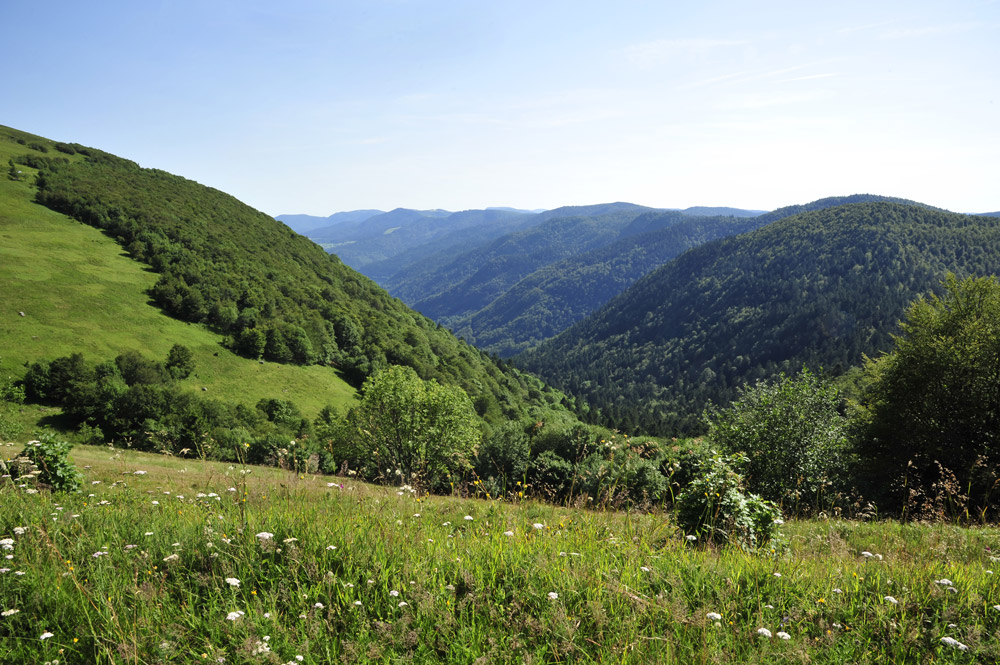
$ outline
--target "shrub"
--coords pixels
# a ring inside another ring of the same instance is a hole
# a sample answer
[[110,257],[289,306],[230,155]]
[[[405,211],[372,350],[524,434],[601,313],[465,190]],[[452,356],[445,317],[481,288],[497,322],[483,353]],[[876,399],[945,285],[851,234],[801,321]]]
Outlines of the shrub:
[[47,433],[40,436],[39,440],[30,442],[18,457],[28,460],[35,469],[25,474],[21,465],[22,472],[12,468],[12,475],[15,479],[20,475],[35,475],[38,483],[49,486],[55,491],[74,491],[78,490],[82,480],[81,475],[67,457],[72,447],[68,442],[55,439],[54,435]]
[[496,427],[484,440],[477,454],[475,465],[476,474],[485,481],[490,482],[492,495],[501,494],[505,488],[513,487],[517,481],[523,481],[530,462],[531,442],[522,424],[515,421],[508,421]]
[[736,469],[750,461],[746,456],[739,454],[726,457],[716,453],[703,466],[700,473],[684,490],[677,499],[676,510],[677,521],[686,534],[721,544],[727,542],[752,549],[767,543],[775,534],[780,512],[775,504],[745,490],[743,477]]
[[747,455],[746,482],[749,489],[773,501],[791,501],[798,506],[805,499],[818,510],[830,482],[844,468],[848,445],[848,419],[841,411],[844,400],[836,387],[805,370],[794,377],[781,376],[773,381],[758,381],[755,385],[742,387],[737,400],[727,408],[709,408],[705,414],[711,442],[727,453]]
[[870,471],[871,491],[881,494],[883,507],[902,510],[914,495],[933,495],[935,486],[955,485],[968,496],[972,507],[985,512],[991,508],[990,494],[997,484],[992,471],[1000,460],[1000,382],[998,376],[1000,353],[1000,284],[995,277],[959,279],[949,274],[944,283],[945,295],[920,298],[908,308],[893,350],[875,360],[866,360],[865,371],[868,383],[864,397],[868,427],[866,444],[859,451]]
[[452,475],[470,469],[481,438],[476,415],[471,400],[460,387],[439,385],[435,380],[424,381],[409,367],[392,366],[379,372],[364,382],[362,400],[348,414],[346,420],[352,434],[369,455],[383,478],[410,484],[417,484],[429,489],[443,489]]

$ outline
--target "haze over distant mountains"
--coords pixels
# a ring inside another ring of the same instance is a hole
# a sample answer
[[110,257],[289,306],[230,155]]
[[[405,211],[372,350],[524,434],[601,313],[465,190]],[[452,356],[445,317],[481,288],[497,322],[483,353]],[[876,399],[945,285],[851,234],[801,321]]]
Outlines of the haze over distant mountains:
[[[29,315],[1,317],[6,354],[21,366],[46,353],[164,346],[161,329],[191,341],[203,376],[214,394],[245,401],[242,375],[267,376],[265,389],[293,390],[317,412],[327,399],[346,405],[361,382],[386,365],[410,366],[420,377],[463,388],[490,427],[512,419],[568,419],[567,407],[593,422],[631,432],[671,435],[698,433],[706,404],[728,402],[746,383],[807,368],[838,376],[889,347],[903,311],[914,298],[936,291],[944,275],[996,275],[1000,270],[1000,217],[951,213],[920,202],[875,195],[833,197],[764,212],[728,208],[656,209],[625,202],[565,207],[541,212],[512,209],[352,211],[324,217],[288,216],[388,288],[395,298],[298,233],[220,192],[85,146],[54,142],[0,127],[0,149],[11,165],[0,185],[0,215],[11,252],[3,294]],[[124,259],[141,263],[124,291],[117,289]],[[90,290],[73,295],[85,305],[64,312],[65,291],[83,284]],[[53,231],[42,257],[36,256],[42,228]],[[56,212],[100,230],[96,237]],[[317,385],[334,386],[332,397],[317,396]],[[437,321],[421,316],[399,301],[414,304]],[[95,287],[114,296],[93,300]],[[129,426],[147,433],[142,417]],[[94,272],[96,262],[118,267]],[[293,372],[271,366],[301,366]]]
[[559,208],[539,213],[500,209],[461,212],[396,210],[349,225],[329,226],[307,234],[408,304],[473,343],[535,373],[588,405],[588,419],[629,431],[697,432],[702,409],[710,401],[727,402],[742,383],[807,366],[837,374],[886,348],[904,307],[915,297],[936,288],[945,273],[992,274],[1000,269],[1000,227],[987,220],[998,214],[960,215],[911,200],[868,194],[827,198],[770,211],[702,206],[679,210],[653,209],[625,202]]

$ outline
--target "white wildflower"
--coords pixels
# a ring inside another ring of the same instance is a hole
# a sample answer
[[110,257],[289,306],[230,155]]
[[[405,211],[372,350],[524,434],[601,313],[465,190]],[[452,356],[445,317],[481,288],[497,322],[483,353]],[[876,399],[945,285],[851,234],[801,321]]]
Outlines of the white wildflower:
[[242,611],[236,610],[238,611],[233,611],[228,613],[226,619],[230,621],[236,621],[246,614]]
[[466,521],[473,521],[474,519],[471,515],[467,515],[462,518]]
[[933,581],[936,584],[946,586],[953,586],[953,582],[950,580],[946,578],[942,578],[942,579]]
[[547,595],[550,600],[557,600],[559,596],[556,592],[549,592]]
[[968,646],[958,641],[953,638],[945,636],[947,637],[942,637],[940,641],[944,644],[951,647],[956,648],[962,651],[968,651]]
[[892,596],[888,596],[888,595],[884,597],[884,600],[889,603],[894,605],[898,604],[898,601]]
[[239,588],[241,583],[238,578],[229,577],[224,579],[226,583],[233,587]]
[[179,559],[179,555],[175,553],[168,556],[163,559],[164,562],[174,561]]
[[693,535],[687,535],[686,538],[689,542],[693,542],[697,540],[697,536]]
[[776,633],[777,637],[784,640],[789,640],[791,636],[788,632],[780,631]]
[[763,637],[769,638],[773,637],[771,631],[766,628],[761,627],[757,630],[757,634]]
[[320,602],[316,602],[313,607],[316,609],[324,609],[324,604]]
[[398,607],[402,608],[403,607],[407,606],[409,604],[405,601],[401,601],[398,603]]
[[513,537],[515,535],[513,531],[506,531],[502,534],[509,537]]
[[41,634],[41,635],[39,639],[41,640],[45,640],[50,638],[54,636],[54,634],[50,632],[46,631]]
[[706,614],[706,618],[713,621],[718,621],[722,619],[722,618],[721,614],[714,612],[710,612]]
[[532,525],[534,529],[539,530],[544,528],[544,524],[540,523],[535,523]]
[[10,609],[6,610],[2,611],[4,612],[0,612],[0,616],[4,617],[8,617],[13,615],[19,613],[19,609]]
[[261,532],[256,534],[256,538],[262,540],[269,540],[273,538],[275,534],[268,532]]
[[399,591],[397,590],[390,590],[389,595],[393,597],[398,597],[399,595]]
[[862,551],[860,555],[866,558],[871,558],[874,556],[871,552],[867,551]]

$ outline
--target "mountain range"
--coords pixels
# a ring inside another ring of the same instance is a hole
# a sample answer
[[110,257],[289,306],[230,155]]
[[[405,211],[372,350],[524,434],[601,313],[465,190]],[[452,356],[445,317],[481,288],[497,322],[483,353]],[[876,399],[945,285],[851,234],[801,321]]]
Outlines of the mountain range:
[[1000,218],[990,214],[965,216],[909,200],[873,195],[834,197],[766,212],[708,207],[668,211],[623,202],[537,211],[502,209],[463,211],[356,211],[323,218],[288,217],[286,221],[322,234],[381,280],[390,293],[288,227],[217,190],[77,144],[61,143],[0,127],[0,158],[8,159],[8,175],[0,184],[0,231],[4,238],[1,334],[6,369],[69,352],[106,355],[131,348],[164,354],[173,340],[191,345],[200,372],[187,381],[235,401],[274,394],[299,396],[314,409],[332,403],[347,407],[364,379],[387,365],[411,366],[421,378],[464,388],[486,428],[514,419],[571,420],[566,405],[584,419],[626,431],[669,435],[699,432],[703,407],[732,400],[740,385],[807,367],[836,377],[889,347],[904,307],[916,297],[936,290],[944,275],[994,275],[1000,268]]

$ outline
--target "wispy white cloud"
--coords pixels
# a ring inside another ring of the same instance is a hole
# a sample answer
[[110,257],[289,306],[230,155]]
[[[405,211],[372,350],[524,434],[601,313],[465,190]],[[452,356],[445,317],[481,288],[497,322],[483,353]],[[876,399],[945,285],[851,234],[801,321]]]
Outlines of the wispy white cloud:
[[829,78],[838,76],[840,74],[830,72],[832,73],[827,73],[808,75],[783,79],[782,79],[777,82],[781,83],[803,81],[821,79]]
[[944,25],[934,25],[900,28],[885,31],[880,34],[881,38],[887,40],[915,38],[924,37],[933,35],[952,34],[977,29],[983,25],[977,22],[969,22],[963,23]]
[[818,90],[809,92],[769,93],[764,92],[734,96],[727,98],[717,107],[722,110],[738,111],[742,110],[749,111],[813,102],[830,97],[830,92]]
[[642,67],[651,67],[676,60],[703,56],[708,53],[722,49],[744,46],[749,43],[745,41],[702,38],[683,38],[681,39],[664,39],[638,43],[629,46],[624,49],[626,57],[635,64]]
[[890,25],[899,23],[901,19],[897,18],[883,21],[843,27],[835,31],[840,34],[847,34],[880,28]]

